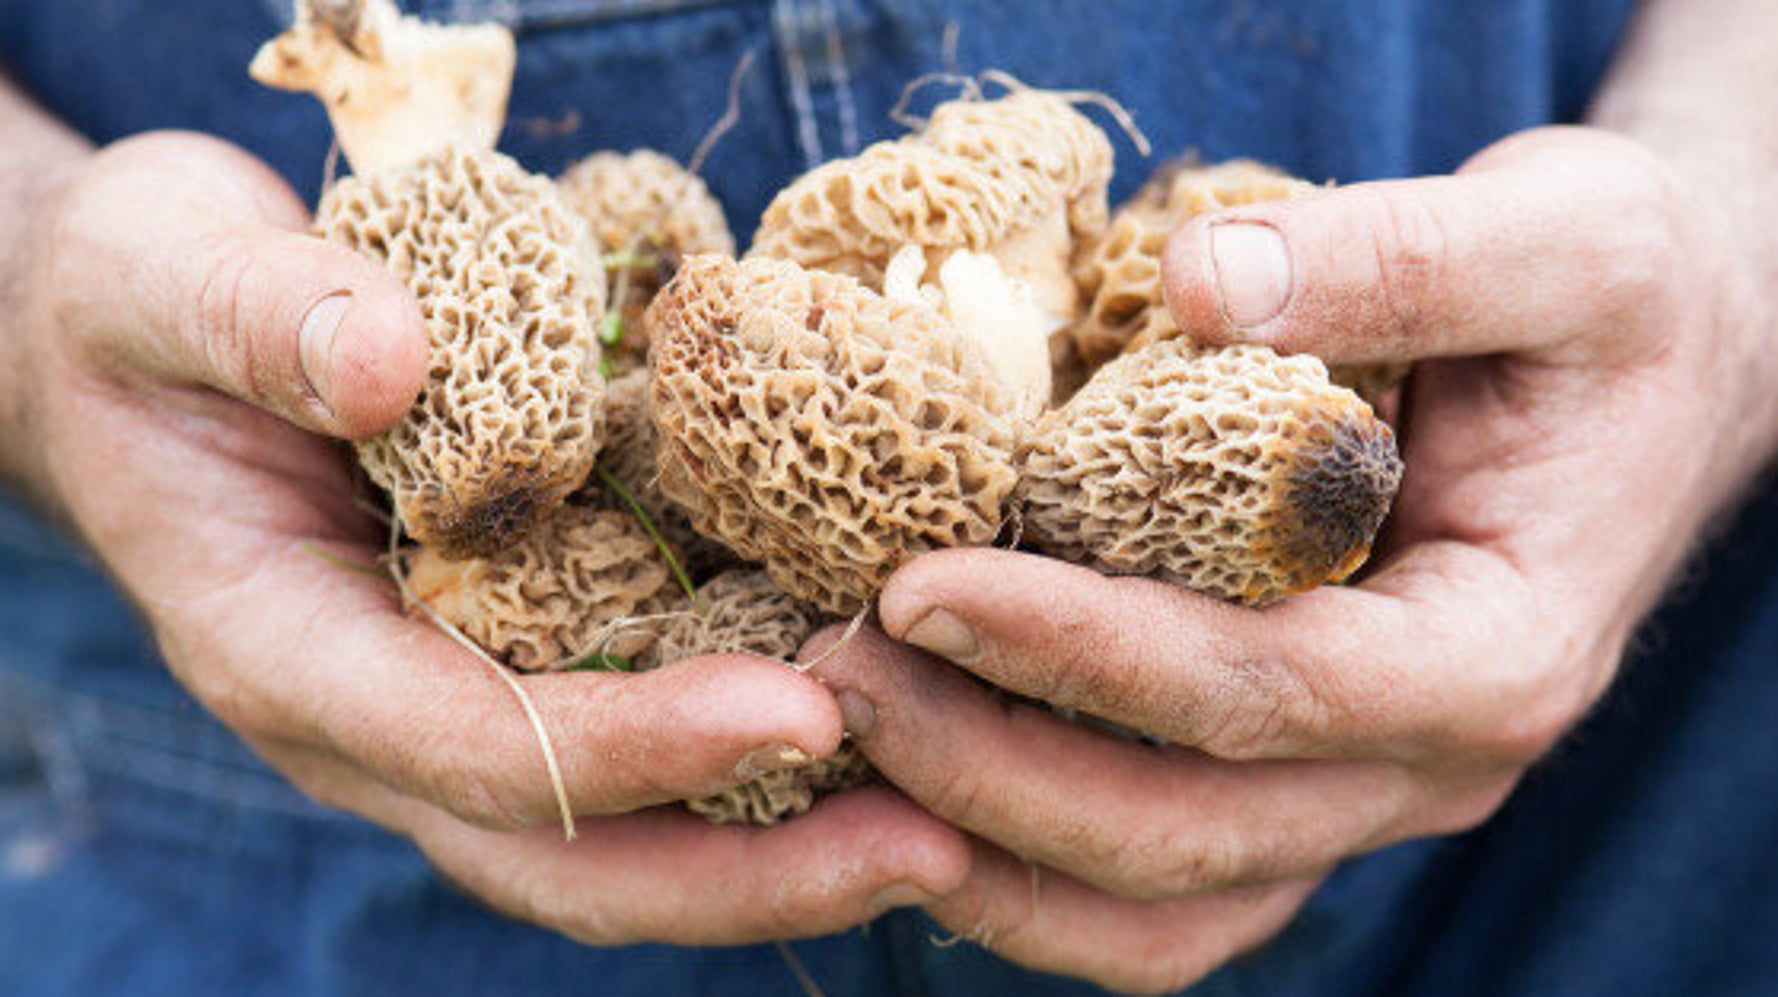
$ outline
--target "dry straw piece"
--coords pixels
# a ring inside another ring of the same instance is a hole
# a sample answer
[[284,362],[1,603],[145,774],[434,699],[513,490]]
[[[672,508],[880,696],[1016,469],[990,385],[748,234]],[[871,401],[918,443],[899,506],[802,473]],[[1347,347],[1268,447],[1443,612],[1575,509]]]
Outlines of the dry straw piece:
[[420,303],[431,339],[429,379],[421,399],[393,431],[360,445],[361,460],[375,483],[388,490],[408,535],[455,556],[492,553],[522,534],[534,518],[560,502],[585,479],[600,441],[597,317],[604,309],[604,277],[596,244],[585,222],[562,203],[553,185],[492,151],[504,114],[514,57],[511,34],[496,26],[445,28],[401,17],[387,0],[367,0],[345,12],[317,13],[309,0],[291,31],[265,46],[251,68],[256,78],[271,85],[313,91],[323,99],[356,175],[333,185],[316,212],[319,232],[383,262],[407,283]]
[[745,560],[762,563],[784,590],[831,613],[848,616],[861,608],[900,564],[929,549],[991,543],[1017,479],[1012,463],[1014,398],[999,385],[978,346],[954,335],[937,312],[921,303],[892,301],[845,277],[774,260],[693,256],[655,301],[648,322],[654,331],[652,405],[661,440],[660,488],[689,510],[694,528],[727,544]]
[[1264,347],[1242,346],[1205,351],[1175,337],[1123,355],[1104,367],[1068,403],[1044,416],[1020,447],[1026,537],[1042,550],[1116,574],[1155,576],[1210,596],[1260,605],[1347,576],[1363,563],[1399,484],[1402,469],[1391,430],[1352,391],[1329,384],[1324,366],[1313,357],[1280,357]]

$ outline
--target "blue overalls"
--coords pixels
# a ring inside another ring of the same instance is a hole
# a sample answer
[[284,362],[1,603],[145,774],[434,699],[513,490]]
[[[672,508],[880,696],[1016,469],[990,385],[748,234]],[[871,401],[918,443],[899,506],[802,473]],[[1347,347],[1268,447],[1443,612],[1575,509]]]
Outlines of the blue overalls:
[[[536,170],[556,171],[591,149],[650,145],[684,159],[722,109],[730,72],[748,49],[759,58],[741,90],[741,124],[719,145],[705,172],[744,235],[775,189],[799,171],[895,131],[887,114],[908,78],[943,68],[946,25],[956,23],[960,69],[1001,68],[1035,85],[1102,90],[1127,103],[1162,153],[1257,157],[1311,178],[1346,181],[1448,170],[1496,136],[1580,115],[1625,26],[1630,0],[1054,0],[424,0],[406,5],[437,19],[499,17],[519,29],[521,54],[505,148]],[[135,618],[84,556],[12,506],[0,504],[0,996],[105,995],[796,994],[796,984],[773,948],[592,950],[489,913],[443,884],[405,841],[305,801],[192,702],[166,674]],[[1528,778],[1497,818],[1469,835],[1390,848],[1339,869],[1283,936],[1199,985],[1203,994],[1357,995],[1778,994],[1778,493],[1759,496],[1691,585],[1646,627],[1639,652],[1596,714]],[[46,105],[98,141],[163,126],[220,133],[267,159],[312,198],[322,174],[329,132],[314,101],[256,88],[243,74],[249,55],[288,17],[281,0],[0,0],[0,62]],[[897,912],[867,929],[794,946],[832,997],[1084,994],[1095,988],[1021,972],[971,945],[935,946],[936,927],[916,912]],[[1121,199],[1150,168],[1119,138]]]

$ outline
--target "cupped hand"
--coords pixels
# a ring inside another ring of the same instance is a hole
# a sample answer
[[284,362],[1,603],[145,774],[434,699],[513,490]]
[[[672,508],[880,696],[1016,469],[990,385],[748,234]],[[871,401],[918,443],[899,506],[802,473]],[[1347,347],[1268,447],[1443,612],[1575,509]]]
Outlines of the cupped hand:
[[194,135],[155,135],[100,151],[45,205],[23,301],[24,421],[33,429],[12,464],[34,469],[33,491],[91,545],[146,617],[173,672],[201,701],[307,793],[412,836],[445,872],[495,905],[588,941],[737,942],[831,931],[958,886],[969,859],[965,839],[886,789],[839,800],[779,829],[718,828],[657,804],[716,791],[773,766],[834,751],[842,730],[837,704],[817,683],[771,662],[741,657],[706,658],[640,675],[573,673],[521,678],[553,739],[581,838],[563,843],[541,749],[516,700],[487,668],[430,626],[405,617],[388,581],[341,567],[342,561],[375,566],[386,531],[356,506],[351,454],[333,438],[371,435],[397,420],[419,391],[427,369],[426,329],[412,296],[376,264],[304,234],[307,212],[273,172],[238,149]]
[[[1340,362],[1417,361],[1403,404],[1406,475],[1375,569],[1356,586],[1323,588],[1258,610],[1220,604],[1155,581],[1111,578],[1035,556],[988,550],[942,552],[913,562],[890,581],[879,602],[883,630],[933,657],[868,634],[821,667],[865,752],[898,788],[979,840],[968,882],[929,907],[946,925],[1028,965],[1146,992],[1182,986],[1280,929],[1322,875],[1341,860],[1404,839],[1472,828],[1497,809],[1521,775],[1585,713],[1612,681],[1634,626],[1656,601],[1708,521],[1734,499],[1774,449],[1778,380],[1765,334],[1773,288],[1761,287],[1738,220],[1640,146],[1598,131],[1553,129],[1521,134],[1482,152],[1454,176],[1348,186],[1307,200],[1246,206],[1188,223],[1173,236],[1165,262],[1170,306],[1190,335],[1208,342],[1259,342]],[[1004,690],[1153,734],[1165,747],[1120,739],[993,694],[942,658]]]

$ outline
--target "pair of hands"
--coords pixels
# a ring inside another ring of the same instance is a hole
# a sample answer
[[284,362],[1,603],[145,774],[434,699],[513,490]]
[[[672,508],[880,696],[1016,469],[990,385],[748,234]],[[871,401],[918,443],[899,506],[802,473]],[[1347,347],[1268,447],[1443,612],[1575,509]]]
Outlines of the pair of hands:
[[[880,596],[881,634],[867,629],[809,676],[745,657],[706,657],[642,675],[583,673],[524,677],[558,749],[582,839],[565,845],[535,740],[507,690],[445,636],[400,614],[389,586],[328,564],[311,547],[367,563],[381,550],[382,529],[354,507],[349,457],[328,438],[370,435],[399,417],[425,376],[425,332],[408,293],[373,264],[302,235],[304,208],[267,169],[235,149],[196,136],[148,136],[99,152],[46,205],[21,311],[30,454],[11,456],[55,510],[78,528],[144,610],[179,680],[304,791],[412,837],[443,871],[497,907],[591,942],[730,943],[831,932],[913,903],[1014,961],[1135,991],[1177,988],[1273,934],[1339,860],[1406,838],[1473,827],[1609,684],[1628,638],[1710,515],[1733,498],[1773,445],[1773,364],[1759,352],[1767,307],[1735,224],[1646,151],[1599,131],[1530,132],[1486,150],[1455,176],[1353,186],[1305,201],[1245,207],[1183,227],[1167,254],[1169,301],[1185,327],[1210,340],[1256,340],[1338,361],[1419,360],[1403,405],[1407,476],[1374,571],[1359,586],[1318,590],[1257,611],[1006,551],[949,551],[910,563]],[[777,829],[715,827],[654,804],[708,792],[795,754],[831,752],[846,726],[894,786],[839,795]],[[1160,735],[1166,748],[1118,740],[988,694],[965,670],[1005,689]]]

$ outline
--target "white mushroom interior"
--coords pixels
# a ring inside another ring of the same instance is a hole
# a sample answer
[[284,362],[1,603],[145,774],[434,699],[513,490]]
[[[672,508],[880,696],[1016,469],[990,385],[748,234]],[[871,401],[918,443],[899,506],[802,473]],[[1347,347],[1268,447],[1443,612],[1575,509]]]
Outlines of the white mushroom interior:
[[1008,274],[994,255],[964,250],[951,251],[938,266],[933,280],[925,252],[917,245],[906,245],[893,256],[884,274],[884,294],[892,300],[926,302],[942,312],[957,334],[980,345],[995,375],[1018,399],[1018,412],[1030,419],[1042,412],[1051,394],[1050,337],[1063,323],[1038,305],[1031,284]]

